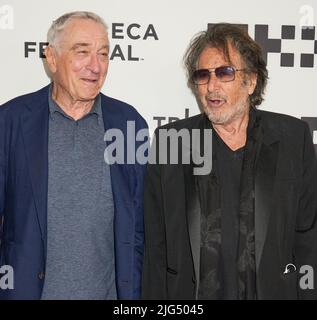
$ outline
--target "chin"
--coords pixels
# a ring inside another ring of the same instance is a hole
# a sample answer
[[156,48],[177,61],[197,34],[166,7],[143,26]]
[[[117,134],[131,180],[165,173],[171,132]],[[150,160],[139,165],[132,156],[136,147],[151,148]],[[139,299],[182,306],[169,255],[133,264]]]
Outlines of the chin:
[[89,87],[83,87],[79,88],[78,93],[80,96],[88,98],[96,97],[99,93],[101,88],[96,86],[93,86]]
[[215,112],[209,109],[210,108],[205,108],[205,112],[209,120],[214,124],[224,124],[230,119],[231,115],[225,114],[227,113],[219,112]]
[[98,92],[83,94],[80,96],[80,99],[85,101],[94,100],[99,93],[99,90]]
[[209,119],[213,124],[223,125],[231,123],[233,121],[238,118],[242,117],[248,109],[244,106],[242,105],[235,109],[228,112],[213,112],[213,110],[208,109],[210,108],[205,109],[205,112]]
[[214,124],[221,125],[223,125],[227,123],[229,119],[221,117],[213,117],[212,115],[208,115],[209,120]]

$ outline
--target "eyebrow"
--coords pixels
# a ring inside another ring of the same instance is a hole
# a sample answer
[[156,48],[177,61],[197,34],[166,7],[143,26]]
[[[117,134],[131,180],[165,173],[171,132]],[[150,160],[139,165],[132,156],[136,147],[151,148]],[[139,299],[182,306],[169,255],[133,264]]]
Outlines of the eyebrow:
[[[71,48],[71,50],[74,50],[80,47],[88,47],[92,45],[88,43],[75,43]],[[104,45],[99,49],[97,50],[99,51],[103,49],[109,49],[109,45]]]
[[99,51],[104,49],[108,49],[111,47],[108,45],[104,45],[99,49],[97,50]]
[[87,43],[76,43],[71,47],[72,51],[73,49],[77,49],[79,47],[87,47],[91,45]]

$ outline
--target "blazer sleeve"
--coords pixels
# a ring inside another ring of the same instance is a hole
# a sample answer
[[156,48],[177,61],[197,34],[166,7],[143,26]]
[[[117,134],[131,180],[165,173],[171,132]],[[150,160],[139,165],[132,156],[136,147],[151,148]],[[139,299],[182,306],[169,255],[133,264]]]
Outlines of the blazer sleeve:
[[[302,157],[303,165],[302,177],[300,190],[299,209],[296,222],[295,247],[294,248],[295,260],[298,267],[307,266],[312,267],[315,274],[315,278],[317,277],[317,206],[317,161],[311,134],[308,127],[305,122],[303,149],[303,153]],[[314,288],[302,289],[301,286],[301,277],[309,276],[307,272],[307,275],[299,273],[299,299],[317,299],[317,281],[315,280]]]
[[167,270],[166,251],[166,247],[164,221],[163,200],[161,186],[161,168],[159,164],[155,164],[153,154],[157,155],[156,151],[155,136],[158,134],[154,134],[154,138],[150,154],[150,160],[147,169],[147,173],[145,178],[144,195],[144,209],[145,231],[145,252],[142,281],[142,299],[150,299],[163,300],[167,299],[166,268]]
[[0,106],[0,245],[1,243],[3,232],[3,220],[4,216],[5,198],[5,179],[6,181],[5,175],[6,177],[5,168],[5,108]]

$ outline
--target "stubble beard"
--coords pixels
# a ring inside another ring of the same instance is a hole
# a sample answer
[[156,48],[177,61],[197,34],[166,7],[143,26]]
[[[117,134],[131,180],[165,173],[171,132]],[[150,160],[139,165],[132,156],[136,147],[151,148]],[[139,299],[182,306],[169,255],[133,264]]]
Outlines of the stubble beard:
[[208,118],[211,122],[212,124],[221,125],[229,124],[233,121],[243,116],[247,111],[249,107],[249,105],[248,100],[236,105],[235,105],[234,109],[230,109],[224,112],[215,111],[211,109],[207,106],[204,106],[204,110]]

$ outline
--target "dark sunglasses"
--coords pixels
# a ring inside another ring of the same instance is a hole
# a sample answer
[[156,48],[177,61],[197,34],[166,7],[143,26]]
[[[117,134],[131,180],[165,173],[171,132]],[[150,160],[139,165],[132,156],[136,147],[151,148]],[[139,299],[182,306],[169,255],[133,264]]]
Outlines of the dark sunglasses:
[[192,80],[194,84],[199,85],[203,85],[209,83],[212,71],[213,72],[214,72],[217,78],[220,82],[229,82],[234,80],[235,78],[235,72],[240,71],[244,71],[247,69],[236,69],[235,67],[229,66],[220,66],[220,67],[208,69],[199,69],[195,71],[194,72],[192,76]]

